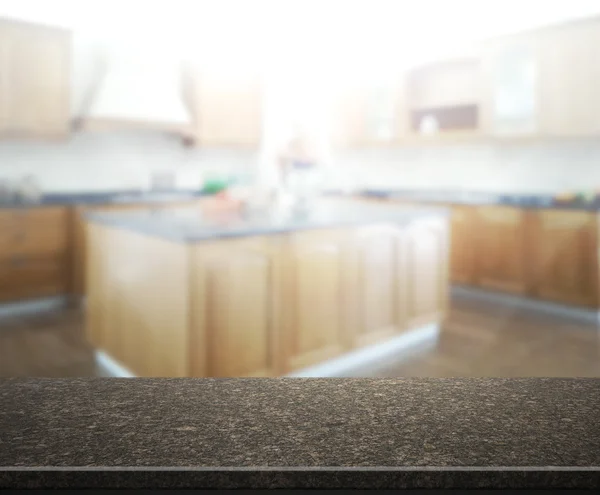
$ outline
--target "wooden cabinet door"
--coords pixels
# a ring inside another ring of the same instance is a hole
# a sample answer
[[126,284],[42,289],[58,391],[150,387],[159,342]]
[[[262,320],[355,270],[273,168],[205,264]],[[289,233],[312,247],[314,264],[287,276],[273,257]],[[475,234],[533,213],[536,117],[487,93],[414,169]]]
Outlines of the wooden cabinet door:
[[5,134],[8,130],[9,126],[10,108],[10,73],[8,69],[10,65],[13,40],[14,36],[11,28],[11,24],[0,21],[0,135]]
[[347,269],[352,278],[349,295],[349,307],[352,311],[349,323],[352,328],[351,337],[351,347],[361,347],[395,336],[406,329],[406,289],[403,283],[405,276],[405,237],[401,227],[392,225],[380,225],[358,229],[354,233],[350,245],[352,252]]
[[449,278],[448,269],[448,231],[446,219],[419,219],[406,228],[406,254],[405,259],[406,265],[403,271],[406,285],[406,315],[408,328],[413,328],[431,323],[438,323],[443,319],[447,311]]
[[197,73],[194,77],[194,102],[197,138],[199,146],[247,146],[254,147],[260,144],[262,136],[263,102],[263,88],[260,78],[238,79],[205,73]]
[[600,86],[600,22],[596,19],[574,23],[543,31],[540,35],[539,62],[540,122],[542,133],[551,136],[580,136],[600,134],[600,96],[597,91]]
[[356,87],[337,92],[332,103],[332,141],[334,146],[341,149],[368,146],[383,146],[393,144],[406,137],[409,132],[409,114],[405,83],[401,80],[395,80],[393,86],[373,87]]
[[534,295],[540,298],[571,304],[586,306],[596,306],[598,302],[598,237],[596,213],[576,211],[547,210],[536,212],[534,223],[534,258],[535,270]]
[[344,258],[346,233],[334,230],[304,232],[290,235],[285,246],[283,292],[285,306],[281,308],[284,328],[284,339],[285,373],[325,361],[338,355],[344,350],[347,304],[347,285],[344,275],[345,262]]
[[482,44],[482,86],[481,127],[486,134],[496,137],[510,137],[535,134],[539,132],[539,83],[540,79],[538,53],[538,36],[528,33],[526,34],[500,38]]
[[279,374],[279,361],[280,355],[279,336],[280,328],[278,306],[280,269],[279,264],[278,240],[266,237],[197,244],[193,247],[192,320],[192,376],[234,377],[271,376]]
[[521,294],[525,293],[527,289],[526,251],[527,247],[526,239],[525,218],[523,210],[517,208],[498,206],[486,206],[477,208],[476,213],[475,231],[476,239],[476,256],[475,283],[481,287]]
[[70,38],[67,32],[58,29],[15,23],[11,28],[10,34],[11,44],[4,58],[6,65],[0,71],[5,73],[9,103],[7,110],[5,132],[15,136],[33,136],[52,137],[63,136],[68,133],[70,116],[69,108],[70,88],[70,58],[69,44]]
[[474,208],[469,206],[453,206],[451,209],[451,224],[450,265],[450,275],[452,283],[471,285],[474,280]]

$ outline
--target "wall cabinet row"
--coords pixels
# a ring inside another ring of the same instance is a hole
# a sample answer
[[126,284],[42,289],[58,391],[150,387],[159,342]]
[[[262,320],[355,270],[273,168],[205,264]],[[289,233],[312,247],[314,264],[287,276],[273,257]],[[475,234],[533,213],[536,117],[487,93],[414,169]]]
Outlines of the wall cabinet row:
[[[600,43],[600,19],[593,18],[481,42],[465,51],[465,56],[406,71],[385,87],[375,85],[340,93],[334,106],[336,145],[346,147],[380,144],[396,145],[416,141],[438,142],[482,138],[525,138],[585,137],[600,135],[600,97],[596,89],[600,86],[600,55],[597,49]],[[390,103],[387,108],[377,105],[383,93]],[[439,130],[430,136],[431,126],[427,119],[434,119]],[[388,132],[380,132],[383,125]]]

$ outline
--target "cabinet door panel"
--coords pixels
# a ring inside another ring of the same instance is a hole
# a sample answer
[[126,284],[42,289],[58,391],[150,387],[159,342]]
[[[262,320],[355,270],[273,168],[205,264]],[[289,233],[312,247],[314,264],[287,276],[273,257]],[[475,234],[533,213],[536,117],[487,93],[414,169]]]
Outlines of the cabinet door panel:
[[347,268],[353,275],[352,295],[357,299],[351,304],[355,311],[350,322],[354,327],[352,343],[353,347],[359,347],[392,337],[405,329],[406,291],[402,281],[404,277],[404,237],[400,227],[390,226],[376,226],[358,230],[354,237],[355,251],[354,261]]
[[534,294],[538,297],[559,302],[593,307],[598,301],[598,288],[597,231],[595,213],[558,211],[537,212],[534,225],[535,239],[535,285]]
[[291,236],[286,250],[285,279],[285,290],[287,305],[283,309],[285,321],[286,355],[286,369],[290,371],[324,361],[341,353],[343,349],[343,333],[345,322],[345,297],[343,269],[343,233],[329,232],[306,232]]
[[482,287],[516,293],[525,293],[527,289],[525,219],[524,212],[517,208],[495,206],[491,207],[481,207],[477,209],[476,232],[477,239],[476,270],[476,284]]
[[597,19],[549,29],[540,34],[540,48],[539,52],[540,68],[539,90],[540,94],[540,120],[543,133],[552,136],[573,136],[598,135],[600,131],[600,98],[597,93],[600,82],[600,54],[598,47],[600,40],[600,23]]
[[[224,377],[257,376],[272,376],[278,373],[277,351],[274,345],[279,331],[277,323],[277,282],[279,274],[277,256],[269,239],[246,239],[227,242],[222,241],[218,245],[200,245],[195,248],[194,306],[195,310],[194,332],[204,336],[209,343],[204,365],[209,376]],[[196,376],[202,376],[202,360],[196,360]]]
[[445,224],[446,220],[436,220],[419,220],[413,225],[408,227],[406,233],[406,259],[407,307],[407,323],[409,327],[415,327],[426,324],[440,321],[444,316],[447,310],[447,294],[449,281],[448,272],[448,230]]
[[8,73],[10,88],[9,132],[19,135],[45,135],[52,136],[63,135],[68,132],[69,118],[69,95],[70,81],[68,35],[58,30],[23,25],[15,28],[13,43],[9,56]]
[[451,259],[450,263],[451,267],[451,279],[453,283],[466,284],[468,285],[473,283],[474,275],[474,237],[473,239],[474,221],[473,208],[469,207],[453,206],[451,214],[451,248],[450,253]]
[[232,77],[212,75],[205,73],[195,73],[196,84],[195,89],[197,132],[199,145],[229,146],[256,146],[260,143],[262,136],[263,98],[262,81],[258,78],[236,79]]

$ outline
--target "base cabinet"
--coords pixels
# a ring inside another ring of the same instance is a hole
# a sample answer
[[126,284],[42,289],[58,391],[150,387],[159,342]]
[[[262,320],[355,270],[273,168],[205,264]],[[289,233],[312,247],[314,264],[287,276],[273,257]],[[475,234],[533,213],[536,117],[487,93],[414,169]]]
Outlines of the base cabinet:
[[301,369],[340,355],[344,350],[345,327],[348,323],[346,315],[348,292],[345,280],[347,266],[345,262],[347,233],[343,231],[326,231],[294,233],[284,242],[283,256],[284,280],[282,289],[283,299],[281,308],[284,339],[282,353],[285,357],[285,372]]
[[477,208],[475,226],[475,244],[476,248],[475,265],[475,284],[481,287],[518,294],[525,294],[527,290],[527,274],[525,212],[519,208],[495,206]]
[[453,206],[451,229],[451,282],[527,296],[570,305],[600,308],[600,279],[598,214],[596,212],[553,209],[528,209],[500,206]]
[[534,285],[534,296],[543,299],[583,306],[598,307],[599,302],[598,297],[598,254],[597,250],[598,228],[596,214],[588,212],[548,210],[537,213],[532,223],[533,233],[536,240],[533,253]]
[[352,262],[349,266],[351,307],[354,312],[349,322],[352,329],[350,339],[352,348],[357,348],[387,339],[403,332],[406,328],[407,289],[404,282],[406,274],[406,236],[403,227],[389,225],[379,225],[358,229],[352,239]]
[[441,321],[445,315],[448,303],[448,287],[449,283],[448,264],[448,228],[446,219],[433,218],[414,222],[406,229],[406,239],[405,243],[406,255],[406,274],[403,278],[406,282],[407,297],[406,308],[406,325],[410,328]]
[[191,291],[193,320],[192,325],[192,358],[193,376],[237,377],[267,377],[279,374],[281,367],[280,357],[278,352],[280,332],[280,309],[277,304],[281,274],[281,258],[276,241],[271,243],[267,237],[222,241],[194,246],[192,256],[192,286]]
[[475,232],[474,225],[476,216],[474,208],[467,206],[452,206],[451,212],[450,253],[451,279],[454,283],[461,284],[470,285],[474,283],[475,274],[474,267],[475,248],[473,240]]
[[353,350],[391,338],[416,326],[441,322],[446,312],[448,228],[444,217],[420,218],[405,225],[383,224],[353,228],[327,229],[185,244],[156,239],[133,232],[89,223],[87,331],[93,345],[116,359],[138,376],[253,377],[280,376],[321,363]]

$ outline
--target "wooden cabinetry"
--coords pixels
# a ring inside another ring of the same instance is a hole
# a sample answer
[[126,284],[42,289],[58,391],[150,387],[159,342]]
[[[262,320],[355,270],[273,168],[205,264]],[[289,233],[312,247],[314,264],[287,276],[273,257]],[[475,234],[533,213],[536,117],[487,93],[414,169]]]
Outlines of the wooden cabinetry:
[[448,270],[448,233],[447,220],[433,218],[414,221],[406,230],[406,263],[405,274],[407,297],[406,309],[407,327],[412,328],[427,324],[441,321],[447,311],[449,275]]
[[534,241],[532,262],[534,266],[534,297],[582,306],[598,307],[598,234],[597,215],[592,212],[549,210],[536,212],[532,222]]
[[349,297],[348,306],[353,312],[349,320],[352,331],[350,336],[352,347],[360,347],[392,337],[406,330],[406,288],[404,284],[406,267],[406,237],[401,227],[392,225],[378,225],[358,229],[348,244],[351,250],[351,262],[347,266],[349,278]]
[[451,212],[450,253],[450,264],[451,270],[450,277],[453,283],[462,284],[472,284],[474,281],[474,259],[476,252],[474,241],[475,229],[474,221],[475,217],[473,208],[468,206],[452,206]]
[[263,85],[260,76],[243,78],[204,71],[192,70],[188,81],[189,89],[188,93],[192,105],[195,124],[194,141],[196,145],[222,147],[230,146],[251,147],[258,147],[262,138],[263,124]]
[[71,243],[72,247],[71,268],[71,294],[78,296],[85,296],[86,278],[87,240],[85,214],[91,211],[132,211],[148,209],[152,209],[158,211],[162,211],[174,208],[198,205],[200,200],[195,199],[181,201],[164,203],[114,203],[90,206],[78,206],[73,208],[71,212],[72,234]]
[[70,114],[69,110],[70,86],[70,34],[65,30],[4,20],[0,20],[0,137],[65,137],[69,131]]
[[486,42],[482,47],[482,82],[483,104],[481,110],[481,128],[488,135],[494,137],[528,137],[539,134],[539,82],[541,76],[539,72],[539,43],[537,33],[527,33],[522,35],[507,37]]
[[22,299],[59,295],[67,292],[69,284],[69,257],[70,253],[68,211],[65,207],[40,207],[5,209],[0,212],[0,301],[16,301]]
[[335,146],[342,149],[369,146],[397,145],[409,133],[409,114],[407,106],[405,83],[401,80],[393,80],[391,84],[378,86],[374,85],[349,88],[337,92],[332,104],[332,139]]
[[280,262],[281,257],[277,240],[261,237],[201,244],[193,247],[193,276],[191,298],[193,305],[193,321],[192,376],[238,377],[253,376],[265,377],[279,375],[280,363],[279,341],[281,329],[278,303],[281,273]]
[[334,357],[343,352],[345,339],[344,330],[347,324],[347,291],[345,277],[345,245],[348,235],[342,231],[310,231],[291,235],[285,244],[283,261],[284,279],[283,296],[286,303],[283,309],[282,320],[284,335],[284,350],[285,362],[284,367],[286,372],[306,367]]
[[89,245],[87,332],[92,343],[141,376],[245,377],[250,376],[279,376],[324,362],[349,350],[384,340],[415,326],[441,322],[446,310],[447,272],[447,226],[445,217],[416,218],[409,225],[379,224],[352,228],[315,230],[191,243],[164,241],[116,227],[87,223],[91,241]]
[[476,238],[475,283],[482,287],[520,294],[524,294],[527,289],[527,269],[525,215],[523,209],[502,206],[483,206],[477,208],[475,226]]
[[541,132],[548,136],[587,136],[600,134],[600,96],[598,92],[600,81],[600,20],[594,19],[572,23],[543,31],[539,34],[539,107]]

